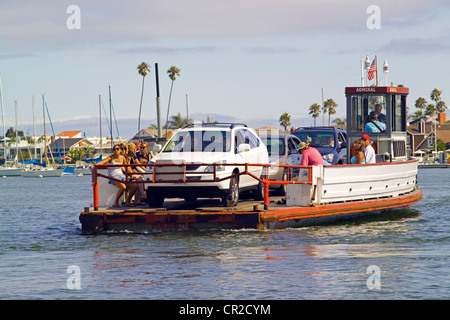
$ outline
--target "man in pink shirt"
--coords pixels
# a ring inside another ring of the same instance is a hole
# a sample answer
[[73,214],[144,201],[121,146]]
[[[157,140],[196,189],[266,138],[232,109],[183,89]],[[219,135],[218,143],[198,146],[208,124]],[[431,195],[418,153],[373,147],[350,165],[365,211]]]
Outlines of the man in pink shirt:
[[302,153],[302,158],[300,164],[302,166],[309,166],[324,165],[324,162],[322,156],[318,150],[312,147],[308,146],[305,142],[301,142],[298,146],[298,150]]

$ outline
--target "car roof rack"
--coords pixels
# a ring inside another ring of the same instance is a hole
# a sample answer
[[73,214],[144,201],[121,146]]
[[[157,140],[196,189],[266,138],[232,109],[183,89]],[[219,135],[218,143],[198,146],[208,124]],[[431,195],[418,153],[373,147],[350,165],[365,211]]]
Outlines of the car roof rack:
[[247,125],[243,123],[234,123],[218,122],[214,123],[202,123],[201,124],[197,123],[193,123],[185,125],[183,128],[193,127],[198,126],[215,126],[228,127],[232,129],[237,126],[240,126],[247,127]]

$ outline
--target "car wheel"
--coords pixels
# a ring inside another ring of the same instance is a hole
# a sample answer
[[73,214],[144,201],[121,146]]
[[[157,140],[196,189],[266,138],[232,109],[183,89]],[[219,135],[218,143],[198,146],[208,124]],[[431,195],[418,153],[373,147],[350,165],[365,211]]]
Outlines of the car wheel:
[[[257,189],[253,191],[254,197],[253,195],[254,200],[259,201],[265,200],[264,199],[264,183],[260,182],[259,182],[257,186]],[[264,179],[263,175],[261,178],[262,179]]]
[[225,207],[232,207],[237,205],[239,200],[239,182],[237,177],[233,177],[231,178],[230,179],[230,187],[228,193],[223,196],[222,198],[222,202]]
[[[285,184],[281,184],[280,187],[275,190],[275,194],[279,196],[283,196],[286,195],[286,191],[287,185]],[[284,170],[282,176],[282,181],[286,181],[287,179],[287,174],[286,170]]]
[[160,194],[147,192],[147,203],[148,203],[150,207],[160,207],[163,205],[164,201],[164,196]]

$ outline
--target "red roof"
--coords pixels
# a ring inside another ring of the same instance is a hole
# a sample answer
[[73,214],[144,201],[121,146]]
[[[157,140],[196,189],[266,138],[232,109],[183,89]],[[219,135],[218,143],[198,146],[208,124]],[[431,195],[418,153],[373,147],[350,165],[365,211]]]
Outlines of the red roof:
[[71,138],[79,134],[81,134],[81,131],[64,131],[57,135],[58,136],[62,136]]

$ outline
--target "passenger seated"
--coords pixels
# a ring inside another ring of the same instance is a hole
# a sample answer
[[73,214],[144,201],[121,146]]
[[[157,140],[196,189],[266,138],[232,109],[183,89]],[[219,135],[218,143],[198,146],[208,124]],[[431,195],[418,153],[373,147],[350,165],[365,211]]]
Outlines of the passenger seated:
[[[378,104],[378,103],[374,106],[374,110],[377,114],[378,115],[377,120],[383,123],[386,123],[386,115],[382,113],[382,108],[381,104]],[[369,122],[370,120],[370,116],[369,114],[366,118],[366,122]]]
[[386,125],[383,123],[377,120],[378,115],[377,112],[373,111],[371,111],[369,115],[369,117],[370,121],[365,125],[364,130],[367,132],[385,132],[386,130]]
[[[120,145],[114,145],[113,150],[113,155],[109,156],[102,161],[96,164],[95,166],[99,165],[110,164],[118,165],[121,164],[126,164],[127,162],[126,158],[121,154],[121,149]],[[124,167],[108,167],[109,176],[115,179],[124,181],[126,178],[124,172]],[[123,193],[127,188],[127,184],[113,180],[110,181],[119,189],[116,195],[113,207],[119,207],[119,200]],[[125,206],[131,206],[130,200],[133,195],[135,190],[134,191],[135,186],[131,185],[128,185],[128,190],[130,191],[129,195],[126,199]]]

